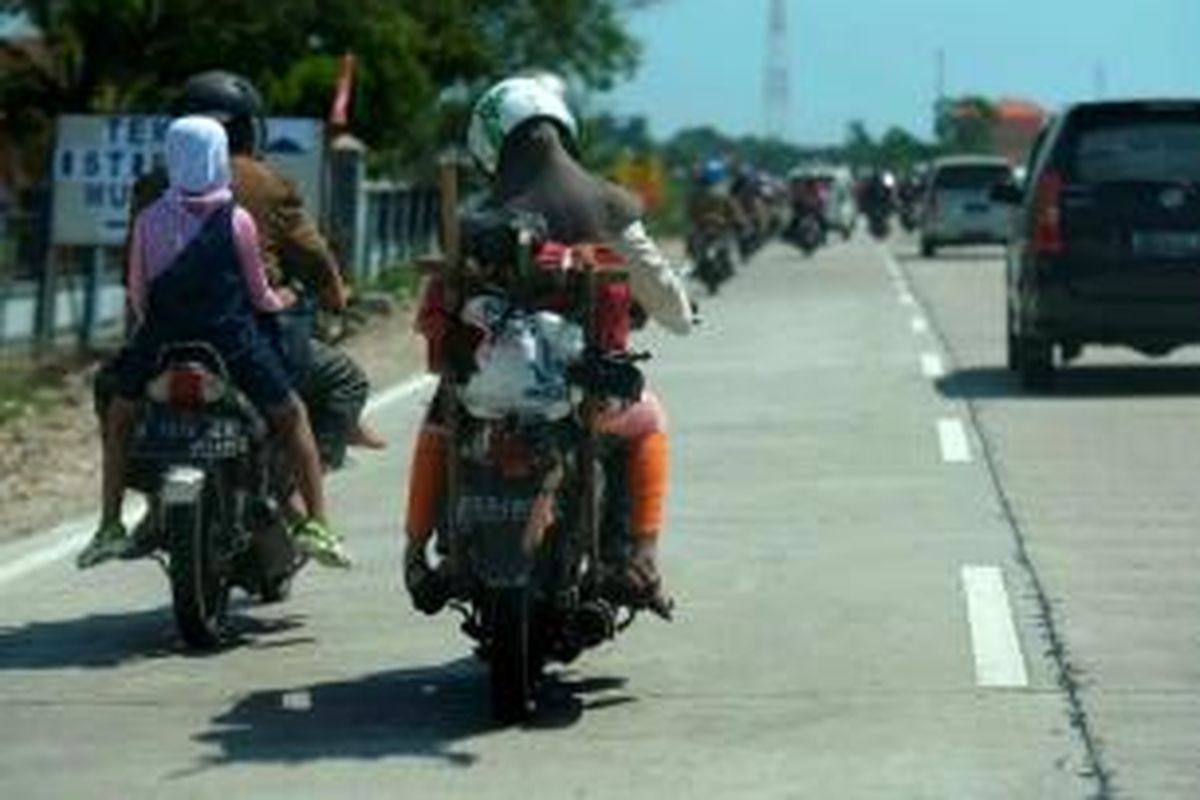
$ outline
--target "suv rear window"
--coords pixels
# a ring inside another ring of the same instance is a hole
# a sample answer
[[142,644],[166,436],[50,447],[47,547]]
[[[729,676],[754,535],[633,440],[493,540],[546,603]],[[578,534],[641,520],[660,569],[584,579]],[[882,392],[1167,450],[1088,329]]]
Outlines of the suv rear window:
[[1073,175],[1082,182],[1123,182],[1136,181],[1169,182],[1200,180],[1200,119],[1160,118],[1150,116],[1140,120],[1128,119],[1090,128],[1080,133],[1076,141]]
[[1008,167],[1001,165],[963,165],[942,167],[937,173],[934,186],[939,189],[986,189],[997,183],[1010,182],[1013,178],[1012,172]]

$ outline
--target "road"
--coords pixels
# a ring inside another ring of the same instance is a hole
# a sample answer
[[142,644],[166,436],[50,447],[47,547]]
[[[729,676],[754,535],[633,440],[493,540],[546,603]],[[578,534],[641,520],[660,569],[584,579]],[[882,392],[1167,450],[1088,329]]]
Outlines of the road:
[[424,618],[410,610],[400,589],[398,533],[409,443],[427,398],[420,393],[400,398],[377,413],[376,424],[398,444],[388,454],[367,456],[331,481],[335,508],[360,563],[349,575],[306,571],[291,602],[238,609],[241,646],[207,657],[185,655],[175,639],[163,578],[152,564],[116,565],[80,576],[62,559],[16,574],[2,565],[28,552],[0,551],[0,798],[222,797],[753,798],[1200,798],[1200,491],[1198,370],[1187,368],[1187,352],[1162,367],[1119,352],[1087,357],[1052,396],[1023,395],[1002,368],[1003,270],[997,250],[966,251],[926,262],[903,240],[890,249],[855,240],[806,259],[772,245],[705,308],[705,325],[689,338],[649,335],[651,379],[671,409],[675,464],[665,568],[681,609],[676,622],[641,621],[617,642],[556,673],[537,721],[521,729],[497,729],[488,721],[484,675],[450,617]]

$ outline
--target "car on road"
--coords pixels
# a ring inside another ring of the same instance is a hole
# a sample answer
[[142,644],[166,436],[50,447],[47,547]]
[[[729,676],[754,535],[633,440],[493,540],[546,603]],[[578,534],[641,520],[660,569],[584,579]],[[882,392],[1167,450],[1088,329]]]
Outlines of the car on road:
[[1046,388],[1052,379],[1057,355],[1064,364],[1078,357],[1086,345],[1124,345],[1151,356],[1162,356],[1183,345],[1200,343],[1200,99],[1089,102],[1071,106],[1046,127],[1035,146],[1024,191],[1013,185],[996,188],[994,196],[1015,206],[1012,237],[1007,253],[1008,362],[1029,388]]
[[991,192],[993,185],[1013,183],[1013,172],[1008,162],[1002,157],[983,155],[944,157],[934,162],[924,200],[920,228],[920,246],[923,257],[934,257],[939,248],[951,245],[1003,244],[1007,242],[1010,225],[1010,210],[1002,203],[993,200]]

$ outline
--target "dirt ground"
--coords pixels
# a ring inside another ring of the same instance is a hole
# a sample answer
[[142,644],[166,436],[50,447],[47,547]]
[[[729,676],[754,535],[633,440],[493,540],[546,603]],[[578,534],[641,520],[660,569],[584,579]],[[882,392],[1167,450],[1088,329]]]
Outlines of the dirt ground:
[[[94,367],[65,374],[56,401],[28,411],[0,426],[0,541],[44,531],[62,522],[94,512],[98,506],[100,453],[96,418],[92,410],[91,383]],[[399,306],[389,313],[372,315],[363,329],[342,345],[367,372],[375,389],[388,387],[423,368],[423,344],[412,332],[412,308]]]

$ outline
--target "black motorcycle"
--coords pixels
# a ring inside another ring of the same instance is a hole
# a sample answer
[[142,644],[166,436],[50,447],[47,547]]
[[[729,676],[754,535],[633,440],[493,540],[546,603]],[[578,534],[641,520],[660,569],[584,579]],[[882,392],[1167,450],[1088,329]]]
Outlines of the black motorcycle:
[[186,645],[208,650],[221,644],[227,636],[227,611],[232,590],[237,587],[270,603],[287,597],[292,578],[305,562],[292,543],[284,508],[292,487],[292,470],[280,447],[271,442],[266,421],[230,381],[219,353],[204,343],[180,343],[167,346],[160,355],[160,370],[147,386],[145,408],[130,440],[130,485],[149,496],[151,541],[143,542],[140,554],[155,557],[164,565],[171,585],[175,622]]
[[[568,249],[558,268],[545,271],[530,267],[529,238],[520,234],[515,262],[524,265],[508,271],[501,288],[462,267],[447,266],[443,275],[453,294],[465,299],[492,292],[502,312],[494,316],[502,332],[493,335],[491,350],[504,349],[509,330],[529,334],[521,341],[538,354],[529,369],[557,389],[534,388],[518,396],[548,401],[556,412],[535,411],[492,395],[488,413],[473,404],[470,377],[453,369],[444,374],[438,403],[448,432],[449,453],[445,511],[436,539],[443,560],[438,568],[450,586],[451,606],[464,616],[462,630],[478,643],[477,653],[488,663],[492,713],[503,724],[525,720],[533,710],[537,687],[548,662],[569,663],[630,625],[641,606],[625,594],[621,580],[629,550],[627,498],[621,488],[622,470],[610,467],[620,444],[597,432],[596,418],[606,404],[634,401],[642,396],[643,378],[635,363],[645,356],[600,351],[595,327],[597,298],[605,281],[624,281],[626,276],[593,263],[587,249]],[[568,362],[549,358],[529,332],[536,323],[548,292],[560,299],[561,317],[579,329],[580,352]],[[669,607],[650,609],[669,617]]]
[[811,256],[825,244],[827,235],[825,222],[817,211],[812,209],[797,209],[787,230],[785,238],[807,256]]
[[872,237],[878,241],[884,241],[891,235],[891,227],[890,214],[886,209],[879,208],[871,211],[868,215],[869,231]]
[[691,248],[694,262],[693,275],[704,285],[710,296],[717,294],[721,286],[734,276],[736,272],[734,246],[730,236],[713,231],[705,231],[696,235]]

